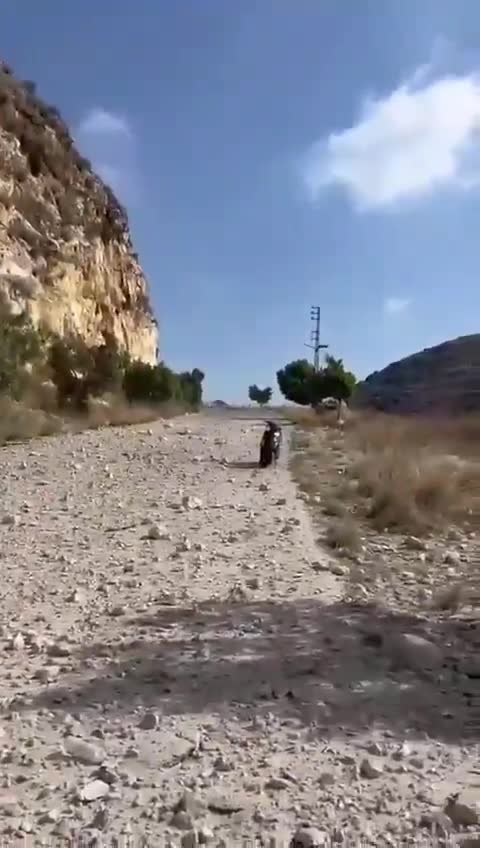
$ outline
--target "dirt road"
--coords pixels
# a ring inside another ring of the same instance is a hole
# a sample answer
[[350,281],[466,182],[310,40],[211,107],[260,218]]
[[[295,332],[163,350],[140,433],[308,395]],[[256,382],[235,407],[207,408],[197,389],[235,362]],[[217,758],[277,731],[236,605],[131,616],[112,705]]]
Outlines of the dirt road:
[[394,845],[403,836],[416,836],[453,790],[462,789],[468,809],[480,795],[478,718],[472,706],[478,680],[453,664],[454,640],[445,632],[428,642],[417,621],[396,618],[384,610],[349,605],[343,598],[342,568],[317,547],[306,509],[289,476],[285,452],[278,468],[260,472],[255,467],[262,422],[223,414],[195,416],[146,426],[62,436],[1,449],[0,464],[4,486],[0,531],[2,572],[0,831],[6,845],[51,845],[53,838],[78,840],[70,844],[181,846],[288,845],[297,831],[295,846],[321,845],[328,836],[339,844],[353,838]]

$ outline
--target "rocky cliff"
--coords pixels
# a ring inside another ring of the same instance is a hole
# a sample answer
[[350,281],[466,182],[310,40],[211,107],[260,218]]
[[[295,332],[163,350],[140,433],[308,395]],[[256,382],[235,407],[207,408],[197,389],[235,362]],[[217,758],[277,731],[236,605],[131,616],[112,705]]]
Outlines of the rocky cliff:
[[29,313],[34,323],[62,335],[76,334],[92,345],[114,340],[134,358],[155,363],[157,351],[157,326],[150,306],[147,283],[131,244],[126,214],[108,187],[93,173],[90,163],[77,151],[67,128],[56,109],[45,104],[36,96],[34,83],[17,81],[7,66],[0,63],[0,302],[3,314]]
[[480,410],[480,333],[458,338],[419,352],[391,364],[381,371],[372,374],[358,386],[352,403],[357,406],[367,406],[388,412],[411,413],[439,412],[444,413],[467,412]]

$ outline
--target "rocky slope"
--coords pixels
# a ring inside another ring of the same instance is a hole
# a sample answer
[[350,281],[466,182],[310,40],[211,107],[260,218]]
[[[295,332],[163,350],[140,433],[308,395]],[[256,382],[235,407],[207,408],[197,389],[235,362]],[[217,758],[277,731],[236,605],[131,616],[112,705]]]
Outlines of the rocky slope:
[[37,98],[34,84],[18,82],[3,63],[0,67],[0,295],[2,308],[8,314],[28,313],[34,322],[64,336],[70,333],[80,336],[89,344],[99,344],[114,338],[120,347],[132,356],[152,363],[156,361],[157,327],[149,302],[147,284],[130,240],[126,214],[110,190],[92,171],[90,163],[77,152],[67,128],[57,111]]
[[356,406],[369,406],[388,412],[426,413],[439,411],[447,413],[480,410],[480,333],[451,340],[414,354],[391,364],[381,371],[372,373],[357,389],[353,402]]

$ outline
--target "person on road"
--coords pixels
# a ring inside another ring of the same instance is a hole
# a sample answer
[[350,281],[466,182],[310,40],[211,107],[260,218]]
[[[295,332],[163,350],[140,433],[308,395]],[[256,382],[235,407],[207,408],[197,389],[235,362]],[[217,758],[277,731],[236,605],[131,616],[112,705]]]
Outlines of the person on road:
[[260,453],[259,466],[264,469],[273,463],[276,465],[279,458],[282,438],[282,432],[280,427],[275,422],[267,421],[266,428],[263,433],[260,445]]

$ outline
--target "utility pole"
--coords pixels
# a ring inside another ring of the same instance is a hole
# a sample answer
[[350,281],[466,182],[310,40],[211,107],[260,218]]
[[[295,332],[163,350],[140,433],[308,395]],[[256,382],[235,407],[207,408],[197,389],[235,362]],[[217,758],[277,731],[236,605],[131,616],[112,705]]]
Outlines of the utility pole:
[[314,323],[314,326],[311,332],[311,344],[305,344],[308,347],[314,350],[314,359],[313,361],[315,373],[320,369],[320,350],[329,348],[327,344],[320,344],[320,306],[312,306],[310,314],[311,319]]

